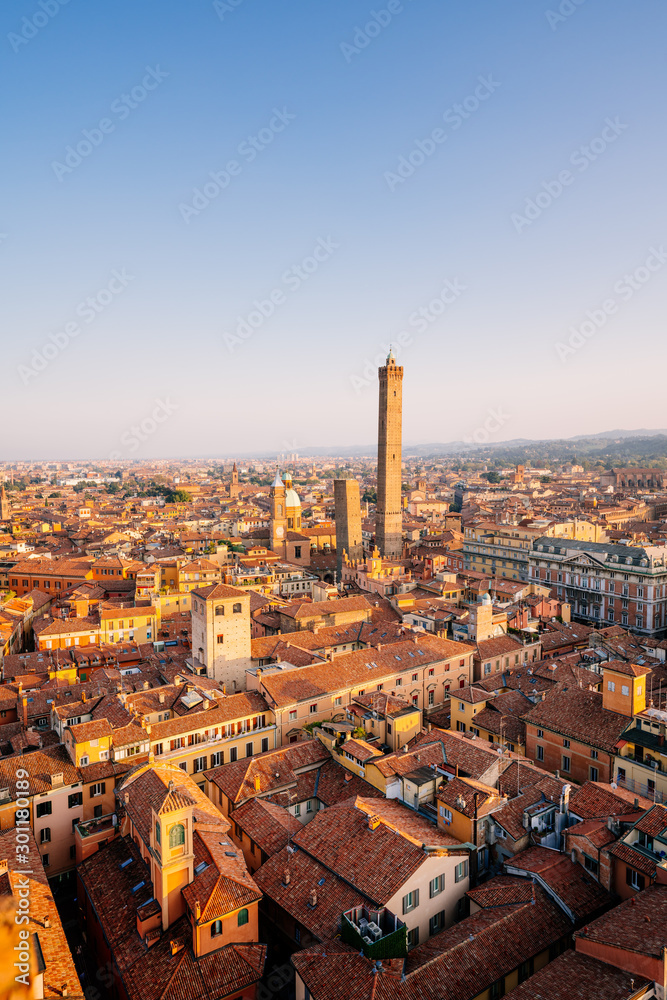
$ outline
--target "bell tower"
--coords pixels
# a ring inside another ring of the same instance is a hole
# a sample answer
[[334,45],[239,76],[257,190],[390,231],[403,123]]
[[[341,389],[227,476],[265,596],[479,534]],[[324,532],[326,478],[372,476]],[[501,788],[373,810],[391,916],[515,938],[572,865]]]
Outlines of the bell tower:
[[277,469],[276,475],[270,490],[270,527],[269,546],[275,553],[284,558],[286,553],[286,530],[287,526],[286,503],[286,488]]

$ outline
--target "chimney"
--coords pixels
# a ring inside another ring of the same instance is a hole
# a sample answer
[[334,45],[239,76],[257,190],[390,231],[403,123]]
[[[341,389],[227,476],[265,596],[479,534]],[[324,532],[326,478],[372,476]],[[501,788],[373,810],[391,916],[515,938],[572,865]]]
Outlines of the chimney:
[[27,699],[27,695],[23,695],[21,699],[22,709],[22,721],[24,729],[28,729],[28,718]]
[[165,698],[164,693],[159,693],[158,699],[160,704],[164,704],[165,700]]
[[68,996],[68,983],[66,982],[62,984],[61,989],[61,994],[64,998]]
[[87,697],[87,696],[85,691],[86,690],[82,691],[81,699],[85,704]]
[[47,913],[43,919],[43,924],[44,928],[50,928],[51,924],[50,923],[50,919]]
[[289,869],[286,868],[284,871],[283,881],[283,885],[287,887],[290,883],[291,878],[290,874]]
[[317,906],[317,893],[316,889],[312,889],[310,895],[310,906],[313,907],[313,908]]
[[260,791],[261,783],[261,779],[260,775],[255,775],[254,778],[254,788],[255,792],[259,792]]
[[195,903],[195,920],[198,922],[200,918],[201,914],[201,908],[199,900],[198,899]]

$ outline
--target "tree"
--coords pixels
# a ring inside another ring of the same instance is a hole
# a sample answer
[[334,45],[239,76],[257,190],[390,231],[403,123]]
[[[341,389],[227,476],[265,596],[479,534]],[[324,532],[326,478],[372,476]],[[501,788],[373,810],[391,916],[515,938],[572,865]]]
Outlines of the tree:
[[120,485],[117,483],[109,483],[106,488],[106,492],[110,494],[115,494],[120,493],[121,489]]
[[491,472],[482,473],[480,478],[486,479],[489,483],[496,484],[501,482],[501,477],[498,472],[494,471],[489,471]]
[[361,499],[365,502],[377,503],[377,494],[376,490],[371,489],[367,488],[364,492]]
[[56,498],[61,498],[63,493],[59,492],[53,492],[48,495],[49,499]]
[[86,487],[85,483],[81,482],[75,484],[73,488],[74,492],[78,493],[82,493],[86,488]]
[[182,489],[167,492],[166,498],[166,502],[171,503],[189,502],[192,498],[190,493]]

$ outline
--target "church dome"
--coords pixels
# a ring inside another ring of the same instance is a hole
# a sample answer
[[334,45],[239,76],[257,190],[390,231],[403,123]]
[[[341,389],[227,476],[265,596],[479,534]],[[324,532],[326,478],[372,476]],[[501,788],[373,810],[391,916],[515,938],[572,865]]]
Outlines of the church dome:
[[300,508],[301,506],[300,498],[295,490],[291,488],[286,490],[286,500],[285,500],[287,508]]

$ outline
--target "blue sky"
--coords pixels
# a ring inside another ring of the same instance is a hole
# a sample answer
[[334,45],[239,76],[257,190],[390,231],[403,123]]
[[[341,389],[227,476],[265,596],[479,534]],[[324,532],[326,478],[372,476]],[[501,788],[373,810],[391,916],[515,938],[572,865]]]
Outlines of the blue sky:
[[[410,443],[474,438],[492,411],[496,419],[490,440],[566,436],[618,427],[664,427],[664,313],[667,261],[664,107],[667,10],[661,0],[557,0],[410,0],[372,3],[350,0],[115,1],[13,0],[0,9],[0,65],[3,76],[4,145],[0,240],[2,387],[4,421],[0,458],[204,455],[221,456],[373,442],[376,431],[376,360],[393,341],[404,366],[404,439]],[[139,447],[128,451],[128,433],[161,403],[166,417]]]

